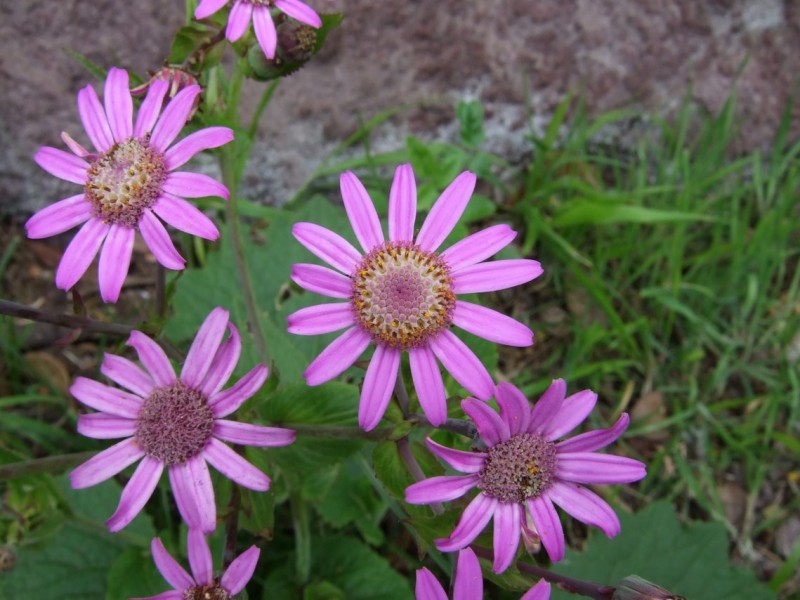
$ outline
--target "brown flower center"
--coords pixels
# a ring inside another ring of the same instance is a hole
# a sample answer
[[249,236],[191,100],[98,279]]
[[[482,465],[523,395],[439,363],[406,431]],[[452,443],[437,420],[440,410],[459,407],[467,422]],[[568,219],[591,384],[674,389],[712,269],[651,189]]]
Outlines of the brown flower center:
[[512,437],[507,441],[496,445],[487,451],[488,457],[479,475],[479,488],[489,495],[504,503],[522,503],[529,498],[540,496],[550,485],[554,477],[557,458],[555,445],[539,435],[524,433]]
[[204,585],[198,585],[188,589],[183,592],[183,600],[231,600],[231,595],[216,580],[210,584]]

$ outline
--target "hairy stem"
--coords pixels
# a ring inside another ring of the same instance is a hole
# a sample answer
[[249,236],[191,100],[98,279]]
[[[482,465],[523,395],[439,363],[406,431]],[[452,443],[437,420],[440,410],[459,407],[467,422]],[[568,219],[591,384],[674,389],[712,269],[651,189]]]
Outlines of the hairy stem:
[[133,328],[129,326],[95,320],[90,318],[63,314],[58,314],[38,309],[19,303],[4,300],[0,300],[0,313],[14,317],[52,324],[63,327],[113,335],[126,336],[130,334]]
[[[407,437],[404,437],[396,441],[399,454],[415,481],[420,481],[427,478],[415,458],[411,447]],[[435,503],[430,505],[432,512],[437,516],[444,513],[444,509],[441,503]]]
[[75,453],[58,455],[0,465],[0,480],[7,480],[29,475],[44,473],[58,473],[78,465],[95,455],[95,450]]
[[238,485],[234,484],[228,506],[227,515],[225,521],[225,538],[223,552],[223,571],[227,570],[228,566],[232,563],[236,556],[238,527],[238,521],[241,499],[241,494]]

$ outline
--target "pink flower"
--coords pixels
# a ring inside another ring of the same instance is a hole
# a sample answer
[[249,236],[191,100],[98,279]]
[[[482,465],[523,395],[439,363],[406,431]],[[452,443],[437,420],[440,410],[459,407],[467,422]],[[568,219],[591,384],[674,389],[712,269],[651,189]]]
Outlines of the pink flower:
[[[453,591],[453,600],[483,600],[483,580],[479,562],[471,548],[465,548],[459,552]],[[438,581],[426,567],[417,571],[415,594],[416,600],[447,600],[447,594]],[[544,580],[541,580],[522,596],[520,600],[550,600],[550,584]]]
[[290,332],[303,335],[323,334],[346,328],[309,366],[304,374],[309,385],[318,385],[335,377],[355,362],[372,341],[376,347],[365,376],[359,409],[359,424],[366,430],[374,429],[384,414],[397,378],[402,352],[408,351],[412,377],[421,405],[430,422],[437,426],[447,419],[445,391],[437,358],[458,382],[474,396],[487,401],[493,393],[493,379],[474,353],[449,330],[452,324],[493,342],[516,346],[530,346],[534,335],[528,327],[494,310],[455,298],[459,294],[493,291],[525,283],[543,273],[538,261],[524,259],[485,261],[511,242],[516,234],[508,225],[497,225],[468,236],[437,255],[437,251],[464,211],[476,184],[475,174],[465,171],[452,182],[435,203],[415,238],[416,185],[410,164],[397,168],[389,197],[388,241],[384,238],[377,212],[363,185],[351,171],[341,175],[341,189],[345,208],[363,253],[334,232],[312,223],[296,223],[292,233],[307,249],[340,272],[312,264],[295,264],[291,278],[302,288],[345,301],[307,307],[287,317]]
[[160,538],[154,538],[150,546],[156,566],[164,578],[174,589],[148,598],[141,598],[132,600],[181,600],[198,598],[221,599],[232,598],[242,591],[254,573],[260,553],[259,549],[254,545],[236,558],[221,577],[214,577],[211,552],[202,532],[190,528],[187,538],[187,546],[192,576],[167,552]]
[[[286,446],[294,441],[295,433],[288,429],[258,426],[224,419],[260,389],[267,376],[267,368],[258,364],[232,387],[222,390],[236,366],[241,352],[239,331],[229,322],[229,312],[216,307],[204,321],[187,355],[180,377],[176,377],[173,367],[161,347],[141,332],[133,331],[127,343],[136,350],[144,369],[122,357],[106,353],[101,369],[103,374],[129,391],[107,386],[79,376],[69,390],[77,400],[101,412],[79,416],[78,431],[85,436],[100,439],[127,438],[101,452],[73,471],[70,476],[73,489],[89,487],[108,479],[140,459],[140,463],[122,493],[118,508],[106,523],[111,531],[121,530],[140,512],[154,491],[163,471],[167,468],[177,506],[186,524],[206,532],[214,531],[216,524],[216,512],[213,488],[207,463],[232,480],[249,489],[264,491],[269,488],[270,479],[220,440],[236,444],[266,447]],[[231,334],[223,341],[226,330]]]
[[[246,33],[252,16],[253,28],[258,42],[268,59],[274,59],[277,43],[277,35],[274,21],[270,10],[273,6],[301,23],[317,28],[322,27],[322,21],[319,15],[311,8],[299,0],[234,0],[230,13],[226,30],[226,38],[233,43],[242,37]],[[215,13],[227,4],[229,0],[201,0],[194,14],[196,19],[203,19]]]
[[65,291],[73,287],[86,271],[100,250],[99,285],[103,301],[116,302],[129,268],[135,234],[138,230],[158,261],[167,269],[183,270],[185,261],[176,250],[161,220],[183,231],[210,240],[218,239],[219,232],[211,220],[183,198],[218,196],[228,199],[228,189],[207,175],[175,171],[200,151],[220,146],[234,139],[232,130],[225,127],[212,127],[199,130],[170,147],[186,122],[201,90],[196,84],[185,88],[160,112],[169,86],[167,81],[153,81],[133,123],[133,105],[126,70],[111,68],[106,79],[103,106],[92,86],[87,86],[78,93],[78,110],[86,132],[95,149],[92,153],[63,132],[61,137],[73,154],[51,147],[41,147],[33,159],[47,172],[59,178],[83,186],[83,192],[48,206],[31,217],[26,224],[28,238],[46,238],[84,224],[67,247],[56,274],[56,285]]
[[624,413],[612,428],[587,432],[561,442],[555,441],[570,432],[586,418],[595,406],[597,395],[590,390],[584,390],[565,398],[567,384],[558,378],[533,407],[516,387],[505,382],[497,386],[495,396],[500,407],[499,415],[485,403],[470,398],[462,401],[462,408],[474,422],[488,450],[481,452],[466,452],[445,447],[427,439],[430,450],[455,469],[468,475],[433,477],[413,484],[406,489],[406,501],[413,504],[427,504],[457,499],[475,486],[481,490],[466,508],[450,538],[437,540],[436,545],[442,551],[455,551],[470,544],[494,517],[494,572],[502,572],[511,564],[517,550],[521,530],[525,529],[528,514],[551,559],[558,562],[564,555],[564,534],[554,503],[573,517],[589,525],[597,526],[610,538],[620,531],[619,521],[611,506],[581,484],[612,484],[638,481],[646,475],[644,464],[633,459],[594,452],[616,440],[628,427],[629,417]]

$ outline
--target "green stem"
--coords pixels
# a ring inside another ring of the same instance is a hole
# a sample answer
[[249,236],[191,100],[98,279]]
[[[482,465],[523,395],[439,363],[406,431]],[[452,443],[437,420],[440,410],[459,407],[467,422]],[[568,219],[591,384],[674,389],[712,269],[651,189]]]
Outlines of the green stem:
[[297,582],[301,585],[305,584],[308,580],[310,576],[311,558],[311,544],[309,520],[308,507],[305,501],[301,498],[299,493],[292,493],[290,496],[290,501],[293,524],[296,551],[295,566]]
[[41,473],[59,473],[65,470],[78,465],[95,455],[97,451],[85,451],[76,453],[57,455],[6,464],[0,466],[0,481]]

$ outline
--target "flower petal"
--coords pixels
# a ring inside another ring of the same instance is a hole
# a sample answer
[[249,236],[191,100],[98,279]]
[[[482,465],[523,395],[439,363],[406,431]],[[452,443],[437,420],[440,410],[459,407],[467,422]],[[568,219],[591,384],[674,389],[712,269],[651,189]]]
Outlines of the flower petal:
[[527,399],[518,388],[509,383],[504,382],[499,384],[495,389],[495,397],[499,405],[501,418],[507,423],[511,436],[516,435],[527,431],[531,412],[531,407]]
[[61,134],[61,139],[70,150],[75,155],[81,158],[92,158],[95,156],[80,144],[76,141],[66,132],[62,131]]
[[546,580],[542,579],[520,598],[520,600],[550,600],[551,586]]
[[78,92],[77,101],[79,114],[84,127],[87,134],[97,151],[101,153],[107,151],[114,143],[113,136],[104,110],[94,89],[89,84]]
[[443,460],[453,468],[464,473],[473,474],[480,472],[483,468],[487,458],[487,454],[483,452],[470,452],[453,449],[439,444],[429,438],[426,438],[426,443],[431,452]]
[[212,583],[213,577],[213,564],[210,549],[203,533],[195,529],[190,529],[187,536],[187,550],[189,561],[194,581],[199,584],[203,585]]
[[222,418],[232,413],[240,407],[244,402],[255,394],[262,386],[268,375],[268,369],[263,365],[257,365],[244,376],[233,386],[223,391],[209,395],[209,404],[216,418]]
[[170,172],[162,186],[162,191],[181,197],[195,198],[206,197],[220,197],[226,200],[229,198],[229,191],[224,185],[208,175],[197,173],[178,171]]
[[292,280],[303,289],[330,297],[343,299],[352,297],[353,292],[353,283],[349,278],[328,268],[318,265],[301,263],[292,265]]
[[246,32],[250,22],[253,10],[253,6],[250,2],[239,0],[234,3],[229,14],[226,32],[226,37],[229,41],[234,42],[241,38]]
[[83,193],[59,201],[44,208],[36,213],[26,222],[25,226],[28,238],[33,239],[40,239],[59,234],[87,221],[91,216],[91,206]]
[[568,453],[558,452],[556,475],[559,479],[576,483],[591,484],[605,484],[628,483],[642,480],[646,475],[646,466],[639,461],[630,458],[607,454],[601,454],[593,452],[574,452]]
[[252,577],[256,567],[260,554],[260,549],[253,545],[231,562],[228,568],[222,576],[220,584],[231,596],[235,596],[241,592]]
[[81,435],[95,439],[116,439],[125,437],[129,437],[135,434],[137,426],[137,420],[103,413],[94,413],[90,414],[83,414],[78,417],[77,430]]
[[108,353],[105,353],[101,368],[101,373],[119,385],[133,392],[142,398],[146,398],[152,391],[154,387],[154,383],[152,377],[134,363],[126,358]]
[[466,398],[461,404],[463,411],[472,419],[476,426],[481,437],[490,448],[505,441],[510,438],[510,430],[508,425],[500,416],[500,415],[484,402],[471,398]]
[[87,171],[90,165],[83,159],[59,149],[45,146],[39,148],[38,152],[33,157],[36,163],[43,169],[52,175],[60,179],[77,184],[84,185],[88,178]]
[[188,121],[196,99],[201,92],[200,85],[190,85],[180,91],[170,100],[154,127],[150,139],[150,144],[162,152],[166,152],[171,143],[172,143]]
[[621,526],[618,518],[611,506],[596,494],[584,487],[573,483],[561,481],[556,481],[551,484],[546,493],[554,503],[559,506],[572,517],[586,524],[600,528],[607,537],[612,538],[620,532]]
[[565,550],[565,540],[562,526],[560,520],[551,500],[544,494],[536,498],[529,498],[526,503],[534,524],[544,546],[551,560],[556,563],[564,558]]
[[118,299],[129,269],[135,237],[135,230],[119,224],[112,224],[101,250],[98,268],[98,278],[101,297],[104,302],[115,303]]
[[198,528],[204,533],[212,533],[216,527],[216,510],[213,489],[209,471],[201,453],[179,465],[172,466],[169,470],[170,479],[177,506],[182,518],[189,528]]
[[172,171],[183,165],[198,153],[202,151],[219,147],[228,143],[233,140],[234,136],[233,130],[227,127],[221,127],[217,126],[204,128],[189,135],[168,149],[165,154],[166,166],[169,171]]
[[123,391],[84,377],[77,377],[70,389],[70,393],[78,400],[85,405],[107,414],[128,419],[137,419],[142,405],[141,399]]
[[389,196],[388,209],[388,221],[389,239],[393,241],[400,241],[413,242],[417,202],[417,190],[413,170],[410,164],[403,164],[396,168]]
[[100,452],[76,468],[69,475],[72,489],[80,489],[93,486],[114,476],[144,456],[145,454],[134,438],[128,438]]
[[428,504],[449,501],[459,498],[475,487],[479,481],[478,475],[439,476],[432,477],[415,483],[405,489],[405,501],[411,504]]
[[511,259],[484,262],[462,268],[452,274],[454,293],[459,294],[488,292],[505,289],[531,281],[544,273],[538,261],[527,259]]
[[358,418],[359,425],[366,431],[372,430],[379,423],[385,412],[392,395],[395,386],[400,365],[401,354],[400,350],[384,346],[377,346],[365,374],[359,405]]
[[82,226],[65,250],[57,270],[55,279],[56,285],[59,289],[70,290],[84,274],[94,259],[111,227],[98,218],[92,218]]
[[270,484],[270,479],[257,468],[226,445],[212,437],[203,452],[205,459],[218,471],[233,481],[246,488],[257,491],[268,491]]
[[423,251],[434,252],[450,233],[462,215],[473,192],[476,182],[476,175],[466,170],[458,176],[444,191],[435,203],[424,222],[417,236],[416,243]]
[[274,59],[277,45],[277,34],[274,22],[269,9],[264,6],[254,6],[252,16],[253,26],[256,37],[260,47],[268,59]]
[[520,505],[515,503],[505,503],[499,502],[494,513],[494,521],[493,542],[494,554],[493,569],[494,573],[501,573],[509,567],[515,557],[519,543],[521,527],[521,514]]
[[119,531],[128,525],[141,511],[151,496],[157,485],[163,471],[164,465],[161,461],[149,456],[144,456],[131,478],[123,489],[117,509],[111,517],[105,522],[111,532]]
[[300,22],[315,28],[320,28],[322,24],[321,18],[314,10],[304,3],[298,0],[275,0],[275,6],[289,16]]
[[290,429],[275,427],[270,427],[219,419],[214,424],[213,435],[225,441],[235,444],[263,447],[280,447],[288,445],[294,442],[296,438],[296,432]]
[[427,568],[423,568],[416,571],[415,596],[415,600],[448,600],[447,595],[441,585]]
[[340,188],[346,212],[357,239],[366,253],[384,242],[383,234],[376,210],[372,201],[363,185],[353,172],[347,171],[340,176]]
[[436,546],[440,551],[449,552],[461,549],[471,543],[485,527],[491,519],[498,503],[495,498],[479,493],[465,509],[459,522],[449,538],[435,540]]
[[553,418],[558,414],[566,394],[566,382],[562,379],[555,379],[531,409],[531,416],[528,428],[528,432],[536,434],[542,434]]
[[429,340],[429,344],[434,354],[456,381],[472,394],[482,400],[488,400],[492,395],[494,386],[491,376],[472,350],[449,330],[445,330],[435,338]]
[[177,251],[164,227],[151,210],[144,210],[138,224],[139,230],[146,244],[160,264],[166,268],[174,270],[182,270],[186,262]]
[[138,138],[144,137],[154,126],[162,109],[164,100],[169,87],[169,82],[162,80],[157,80],[151,82],[146,96],[139,108],[134,129],[134,136]]
[[329,303],[306,307],[293,313],[286,318],[288,325],[287,332],[298,335],[316,335],[334,332],[354,324],[355,319],[352,305],[348,303]]
[[492,256],[508,245],[516,236],[516,232],[507,225],[499,224],[469,235],[442,252],[440,256],[447,262],[453,272],[458,270],[481,262]]
[[306,369],[304,374],[307,384],[313,386],[321,384],[337,376],[353,364],[368,346],[370,342],[370,336],[357,327],[354,327],[345,331],[325,348]]
[[453,593],[454,598],[460,600],[483,600],[483,578],[479,562],[476,556],[471,548],[467,547],[459,551],[455,575],[455,579]]
[[126,70],[113,67],[109,71],[105,82],[104,97],[105,111],[111,131],[116,142],[121,142],[131,137],[133,132],[132,122],[133,108],[132,98],[129,89],[129,77]]
[[155,564],[161,574],[164,578],[172,587],[181,592],[194,586],[195,582],[192,578],[183,568],[167,551],[159,538],[154,538],[151,543],[151,552]]
[[438,364],[432,351],[427,345],[408,349],[411,374],[414,386],[421,406],[428,420],[432,425],[437,427],[445,422],[447,418],[446,392]]
[[227,327],[230,337],[221,344],[215,355],[199,389],[208,397],[213,397],[227,382],[234,370],[240,357],[242,348],[241,339],[237,328],[230,322]]
[[355,270],[357,264],[361,259],[361,255],[349,242],[337,234],[321,226],[311,223],[300,222],[295,224],[292,229],[292,234],[303,246],[316,256],[329,264],[346,275],[352,274]]
[[201,1],[195,11],[194,16],[197,20],[203,19],[217,12],[227,4],[228,0],[201,0]]
[[518,321],[495,310],[461,300],[457,300],[453,316],[453,324],[475,335],[495,343],[518,347],[526,347],[532,345],[534,340],[533,331]]
[[126,344],[136,350],[139,359],[152,378],[156,386],[165,386],[173,384],[176,380],[175,372],[165,352],[157,343],[140,331],[132,331]]
[[208,240],[214,241],[219,238],[219,230],[210,218],[192,204],[182,198],[164,192],[152,207],[152,211],[165,222],[179,230]]
[[558,412],[545,428],[544,436],[549,440],[556,440],[571,432],[576,427],[585,420],[594,408],[597,401],[597,394],[590,390],[582,390],[566,398],[562,404],[561,408]]
[[186,357],[180,378],[183,383],[192,388],[199,388],[203,381],[220,346],[228,325],[230,315],[227,310],[217,307],[211,311],[202,324],[198,331]]
[[625,431],[629,425],[630,419],[627,413],[623,413],[612,428],[590,431],[573,437],[567,440],[560,442],[556,445],[558,452],[570,453],[577,452],[591,452],[602,448],[617,440]]

